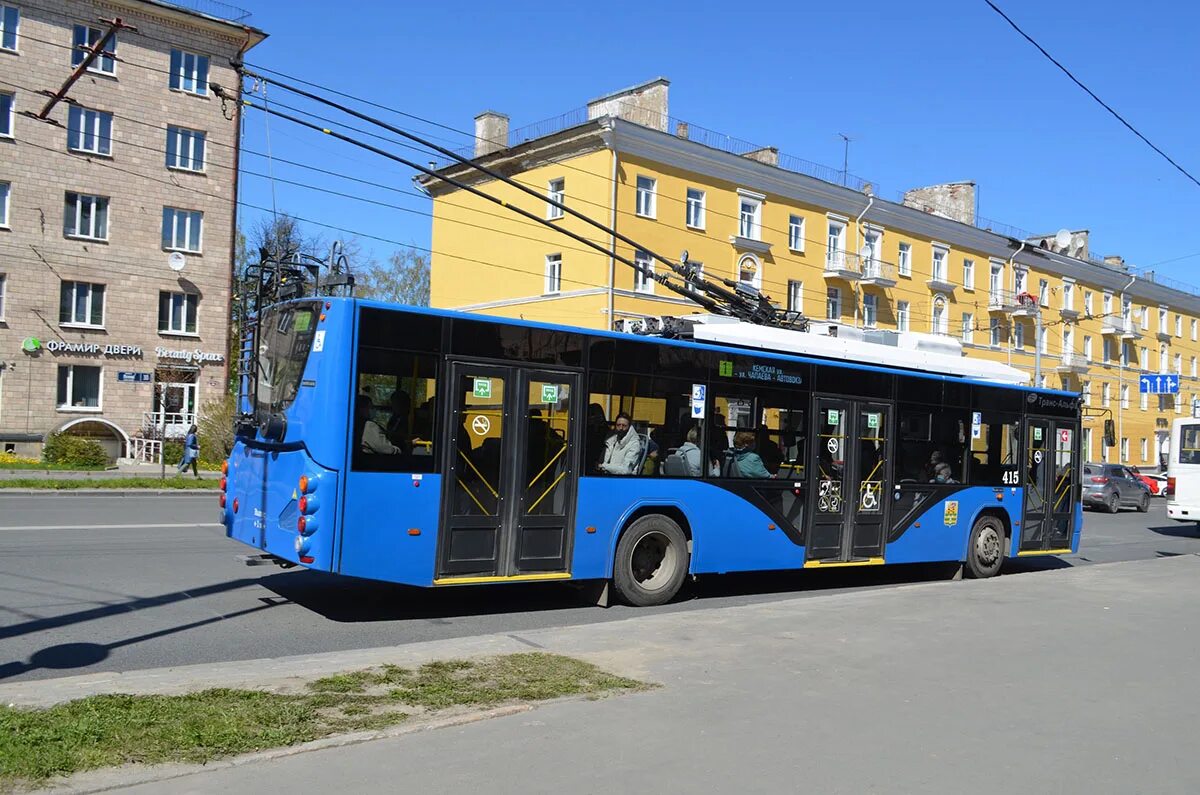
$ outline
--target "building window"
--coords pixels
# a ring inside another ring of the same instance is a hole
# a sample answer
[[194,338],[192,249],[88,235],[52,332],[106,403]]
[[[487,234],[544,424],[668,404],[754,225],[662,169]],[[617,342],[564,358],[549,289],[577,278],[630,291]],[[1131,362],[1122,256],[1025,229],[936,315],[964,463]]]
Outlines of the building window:
[[1174,410],[1176,414],[1182,414],[1182,396],[1179,392],[1173,395]]
[[1129,462],[1129,439],[1123,436],[1120,440],[1120,455],[1119,462]]
[[561,254],[550,254],[545,257],[545,270],[544,293],[549,294],[561,292],[562,265],[562,259]]
[[92,327],[104,327],[105,285],[100,284],[70,281],[63,281],[60,288],[60,324],[69,325],[80,325]]
[[1024,325],[1018,320],[1014,320],[1013,327],[1013,347],[1021,351],[1024,347]]
[[1003,339],[1003,327],[999,318],[992,318],[990,321],[990,337],[989,342],[992,347],[1001,347]]
[[1140,392],[1139,397],[1139,406],[1142,411],[1148,410],[1148,393]]
[[947,283],[947,273],[946,268],[947,252],[946,250],[935,246],[932,250],[932,280]]
[[1039,287],[1038,302],[1041,307],[1049,307],[1049,285],[1048,280],[1042,278],[1039,282]]
[[691,228],[704,230],[706,221],[705,214],[706,194],[702,189],[688,188],[686,192],[686,225]]
[[9,228],[9,209],[10,183],[6,182],[0,182],[0,228]]
[[827,319],[836,321],[841,319],[841,292],[840,288],[830,286],[827,290],[826,315]]
[[15,94],[8,92],[0,92],[0,137],[11,138],[15,136],[14,119]]
[[68,192],[65,195],[64,210],[64,236],[97,240],[108,240],[107,220],[109,199],[105,197]]
[[1183,319],[1181,315],[1177,313],[1175,317],[1175,336],[1181,338],[1183,334]]
[[845,235],[846,228],[845,224],[837,221],[829,221],[827,235],[827,264],[837,268],[844,267]]
[[1182,355],[1177,352],[1174,356],[1174,372],[1178,375],[1182,375]]
[[70,151],[95,154],[107,156],[111,154],[112,113],[83,108],[77,105],[69,107],[67,144]]
[[1073,341],[1074,339],[1074,330],[1070,326],[1063,329],[1061,342],[1062,344],[1061,348],[1062,356],[1065,358],[1072,354],[1074,347]]
[[1106,408],[1111,406],[1111,385],[1105,382],[1102,386],[1101,394],[1102,406]]
[[1092,346],[1092,337],[1086,334],[1083,338],[1083,354],[1086,362],[1092,362],[1093,351]]
[[1166,344],[1160,344],[1159,351],[1159,372],[1165,374],[1168,369],[1168,352]]
[[71,365],[59,365],[57,371],[57,407],[64,410],[75,409],[99,409],[101,405],[101,368],[97,366]]
[[1129,399],[1129,386],[1123,383],[1120,387],[1120,407],[1127,410],[1130,406]]
[[739,203],[739,236],[752,240],[761,240],[761,222],[762,200],[741,195]]
[[746,254],[741,257],[738,262],[738,270],[737,277],[739,282],[756,288],[761,288],[762,271],[760,262],[752,255]]
[[1197,358],[1194,356],[1190,358],[1190,373],[1191,377],[1196,378],[1197,376]]
[[1163,333],[1169,333],[1168,326],[1168,311],[1166,307],[1160,307],[1158,312],[1159,316],[1159,331]]
[[1196,319],[1192,319],[1190,322],[1191,336],[1191,341],[1197,341],[1198,327],[1198,323]]
[[931,327],[931,332],[935,334],[948,335],[948,310],[946,297],[939,295],[934,298],[932,304]]
[[875,328],[877,325],[878,309],[878,298],[875,294],[864,293],[863,298],[863,314],[864,326],[867,328]]
[[804,217],[797,215],[791,215],[789,218],[789,232],[788,243],[789,249],[799,252],[803,252],[804,248]]
[[198,298],[196,294],[160,291],[158,328],[159,332],[182,334],[197,334],[197,316]]
[[1144,346],[1139,349],[1139,368],[1144,371],[1149,371],[1149,350]]
[[1000,298],[1003,292],[1004,270],[1003,264],[992,263],[990,267],[989,280],[989,292],[991,297],[990,302],[993,306],[1000,304]]
[[0,272],[0,322],[4,322],[5,316],[6,283],[7,278],[6,274]]
[[1081,390],[1083,402],[1083,405],[1089,406],[1092,405],[1092,396],[1091,381],[1081,381]]
[[20,16],[19,10],[15,6],[0,5],[0,49],[16,52],[18,48],[18,39]]
[[202,240],[202,212],[166,207],[163,211],[162,236],[162,248],[169,250],[175,250],[196,253],[201,252]]
[[1140,450],[1142,463],[1150,463],[1148,440],[1144,436],[1140,441]]
[[[788,311],[799,313],[803,314],[803,282],[796,280],[789,280],[788,284],[787,303],[787,307]],[[1193,367],[1195,364],[1195,359],[1193,359]]]
[[643,217],[656,218],[656,179],[639,175],[636,180],[636,214]]
[[1037,343],[1039,351],[1044,354],[1048,352],[1048,329],[1044,326],[1039,329]]
[[166,168],[197,172],[203,172],[205,168],[206,150],[206,134],[202,132],[168,125],[166,143]]
[[1085,313],[1090,317],[1093,313],[1094,304],[1093,299],[1093,291],[1084,291],[1084,303]]
[[964,259],[963,264],[963,272],[962,283],[964,288],[970,290],[974,290],[974,262],[969,259]]
[[964,344],[973,344],[974,322],[974,315],[970,312],[963,312],[961,319],[961,339]]
[[564,214],[563,209],[555,204],[563,205],[565,198],[565,178],[559,178],[548,181],[547,196],[548,201],[546,218],[551,220],[562,218]]
[[635,263],[639,266],[634,273],[634,291],[642,293],[654,293],[654,282],[653,278],[654,270],[654,264],[650,256],[644,251],[639,250],[635,252]]
[[912,273],[911,256],[911,244],[903,242],[899,243],[897,270],[899,275],[911,277]]
[[207,88],[209,61],[208,57],[173,49],[170,56],[170,74],[169,85],[171,89],[199,95],[207,95]]
[[1074,284],[1070,282],[1064,282],[1063,286],[1062,301],[1062,310],[1074,311]]
[[896,311],[896,323],[898,332],[908,332],[910,329],[910,305],[908,301],[898,301]]
[[[77,68],[88,56],[88,51],[99,43],[104,36],[104,31],[84,25],[75,25],[73,29],[73,45],[71,55],[71,65]],[[111,75],[115,73],[115,55],[117,44],[117,36],[115,32],[109,39],[103,53],[96,57],[88,67],[87,71],[97,73]]]

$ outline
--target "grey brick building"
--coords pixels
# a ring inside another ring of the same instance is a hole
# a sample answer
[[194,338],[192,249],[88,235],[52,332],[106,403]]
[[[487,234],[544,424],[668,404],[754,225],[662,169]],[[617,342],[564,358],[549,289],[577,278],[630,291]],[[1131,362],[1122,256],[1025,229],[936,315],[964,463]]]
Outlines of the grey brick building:
[[[219,396],[227,385],[229,303],[235,230],[238,109],[214,96],[209,83],[235,87],[237,77],[229,62],[262,41],[266,34],[244,23],[246,13],[212,0],[34,0],[0,0],[0,449],[36,456],[46,435],[59,430],[97,439],[116,457],[143,457],[155,447],[143,440],[180,435],[206,401]],[[42,92],[58,90],[115,17],[129,25],[86,71],[44,121],[35,118],[50,98]]]

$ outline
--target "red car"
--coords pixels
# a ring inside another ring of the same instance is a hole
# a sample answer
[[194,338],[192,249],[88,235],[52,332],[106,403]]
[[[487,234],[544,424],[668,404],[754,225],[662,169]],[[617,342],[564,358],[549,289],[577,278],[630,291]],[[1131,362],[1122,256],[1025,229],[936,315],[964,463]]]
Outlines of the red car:
[[1137,467],[1128,467],[1135,475],[1139,479],[1147,486],[1151,495],[1159,495],[1160,489],[1164,489],[1166,485],[1166,480],[1165,476],[1159,475],[1151,475],[1140,472]]

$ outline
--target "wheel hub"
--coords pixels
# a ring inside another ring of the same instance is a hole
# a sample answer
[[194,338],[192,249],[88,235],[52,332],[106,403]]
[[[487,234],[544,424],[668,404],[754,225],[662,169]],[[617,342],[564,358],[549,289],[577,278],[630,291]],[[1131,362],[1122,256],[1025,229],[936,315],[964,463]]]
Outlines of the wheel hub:
[[999,535],[995,528],[988,526],[978,535],[976,546],[976,555],[982,565],[991,566],[1000,558],[1002,545]]
[[631,555],[631,572],[635,581],[644,589],[654,590],[666,584],[675,568],[675,560],[678,553],[675,547],[665,535],[658,533],[650,533],[638,542]]

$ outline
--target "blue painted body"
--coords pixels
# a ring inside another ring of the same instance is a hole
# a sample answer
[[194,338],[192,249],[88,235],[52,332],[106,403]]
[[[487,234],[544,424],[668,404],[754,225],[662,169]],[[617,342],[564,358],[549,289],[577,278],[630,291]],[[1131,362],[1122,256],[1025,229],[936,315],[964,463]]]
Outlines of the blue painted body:
[[[326,332],[322,350],[310,353],[297,397],[287,412],[288,426],[281,444],[239,438],[230,457],[226,506],[222,514],[229,537],[272,555],[314,569],[364,578],[430,587],[435,579],[442,481],[439,475],[350,471],[349,464],[351,421],[349,406],[356,363],[356,304],[387,305],[330,298],[317,330]],[[576,579],[611,578],[615,548],[621,530],[632,513],[643,507],[673,506],[685,514],[692,534],[691,572],[695,574],[803,568],[807,551],[774,526],[774,520],[752,504],[713,483],[687,479],[583,477],[578,480],[571,576]],[[896,540],[887,544],[884,555],[888,564],[965,560],[970,530],[980,511],[990,507],[1006,512],[1012,532],[1011,556],[1018,552],[1023,490],[1007,487],[965,487],[949,498],[958,503],[957,521],[947,526],[946,501],[933,502]],[[298,552],[298,484],[301,474],[310,477],[310,499],[315,505]],[[1076,503],[1071,550],[1077,552],[1082,525],[1082,507]],[[822,364],[857,370],[885,370],[881,368],[820,360]],[[661,341],[665,344],[724,350],[700,343]],[[444,316],[456,313],[405,307],[412,312]],[[763,354],[785,360],[814,361],[803,357]],[[565,329],[547,324],[522,323],[530,326]],[[1027,390],[1059,395],[1057,390]]]

